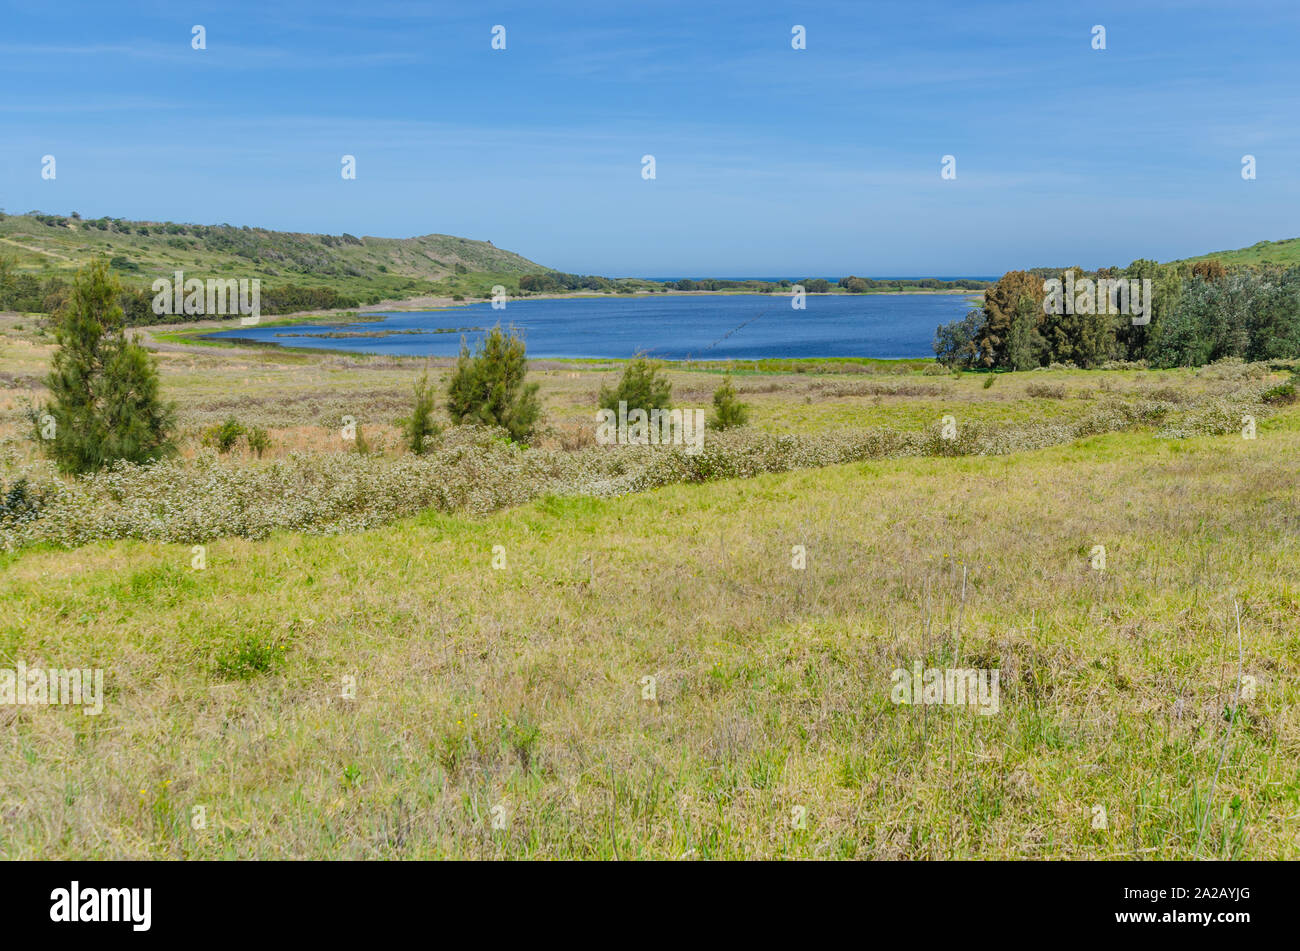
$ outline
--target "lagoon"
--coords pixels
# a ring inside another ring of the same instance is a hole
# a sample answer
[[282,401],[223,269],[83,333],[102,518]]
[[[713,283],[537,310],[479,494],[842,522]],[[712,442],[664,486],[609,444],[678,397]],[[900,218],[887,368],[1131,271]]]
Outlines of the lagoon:
[[496,311],[489,302],[422,312],[387,312],[363,322],[276,326],[272,323],[210,334],[216,338],[240,338],[281,345],[375,354],[453,356],[459,351],[462,336],[472,345],[495,323],[522,331],[531,358],[628,358],[640,352],[666,360],[849,357],[900,358],[933,357],[932,342],[937,325],[962,317],[973,305],[968,294],[807,295],[805,310],[794,310],[787,295],[697,295],[693,294],[512,300]]

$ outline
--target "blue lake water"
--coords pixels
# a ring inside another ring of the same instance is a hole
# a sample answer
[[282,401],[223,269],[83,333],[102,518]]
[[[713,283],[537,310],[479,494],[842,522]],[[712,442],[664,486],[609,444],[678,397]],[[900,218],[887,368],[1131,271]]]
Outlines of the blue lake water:
[[[489,301],[438,311],[385,313],[383,320],[349,324],[320,324],[279,327],[261,325],[214,333],[214,337],[236,337],[284,345],[376,354],[455,356],[463,335],[473,348],[483,331],[432,333],[437,329],[514,327],[523,333],[530,358],[626,358],[641,352],[663,359],[754,359],[768,357],[933,357],[931,345],[937,325],[963,317],[973,305],[965,294],[807,296],[805,310],[794,310],[786,295],[662,295],[509,301],[504,309],[493,310]],[[326,338],[310,334],[378,331],[421,331],[378,337]]]

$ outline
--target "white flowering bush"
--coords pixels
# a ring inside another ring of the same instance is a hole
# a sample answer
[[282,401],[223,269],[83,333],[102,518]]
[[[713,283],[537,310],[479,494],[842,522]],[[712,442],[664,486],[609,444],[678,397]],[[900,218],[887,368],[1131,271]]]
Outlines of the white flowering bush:
[[1100,396],[1089,413],[1078,420],[998,425],[959,421],[955,439],[944,439],[939,422],[922,431],[857,429],[815,434],[775,434],[747,428],[711,434],[697,455],[679,446],[591,446],[574,451],[524,448],[507,440],[502,431],[467,426],[450,429],[423,455],[382,456],[345,452],[296,453],[273,461],[235,460],[207,449],[191,460],[171,459],[148,465],[118,464],[94,475],[62,479],[48,463],[20,464],[13,453],[0,453],[0,501],[0,546],[7,550],[42,543],[73,547],[97,540],[125,538],[194,543],[228,535],[259,539],[278,529],[318,533],[360,530],[426,509],[481,515],[546,495],[613,496],[677,483],[710,481],[889,457],[997,455],[1044,447],[1139,426],[1156,427],[1160,436],[1177,438],[1235,431],[1246,413],[1262,419],[1270,410],[1261,398],[1269,382],[1229,369],[1231,383],[1218,383],[1188,402],[1143,398],[1127,402],[1112,395]]

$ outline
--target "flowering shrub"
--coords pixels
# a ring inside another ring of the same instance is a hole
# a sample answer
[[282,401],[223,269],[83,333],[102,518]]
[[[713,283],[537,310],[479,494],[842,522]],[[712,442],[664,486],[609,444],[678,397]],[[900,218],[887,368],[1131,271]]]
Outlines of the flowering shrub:
[[39,489],[34,489],[26,477],[20,477],[7,487],[0,483],[0,527],[14,527],[34,521],[39,518],[44,501],[44,493]]
[[451,428],[434,441],[425,455],[382,456],[353,453],[297,453],[268,462],[238,461],[205,449],[194,460],[169,459],[146,465],[122,463],[83,477],[64,480],[47,463],[20,465],[9,451],[0,462],[9,471],[0,516],[0,547],[9,550],[41,542],[73,547],[101,539],[127,538],[192,543],[229,535],[259,539],[278,529],[319,533],[347,532],[371,527],[425,509],[481,515],[546,495],[613,496],[678,483],[701,482],[890,457],[996,455],[1046,447],[1102,433],[1154,425],[1162,437],[1220,434],[1239,430],[1243,414],[1265,417],[1270,409],[1261,399],[1269,384],[1250,373],[1229,372],[1236,382],[1219,382],[1188,402],[1143,398],[1129,402],[1103,393],[1085,416],[1073,421],[996,425],[959,421],[955,438],[944,439],[939,420],[922,432],[867,428],[794,436],[741,428],[712,434],[698,455],[677,446],[589,446],[574,451],[522,448],[502,431],[472,426]]

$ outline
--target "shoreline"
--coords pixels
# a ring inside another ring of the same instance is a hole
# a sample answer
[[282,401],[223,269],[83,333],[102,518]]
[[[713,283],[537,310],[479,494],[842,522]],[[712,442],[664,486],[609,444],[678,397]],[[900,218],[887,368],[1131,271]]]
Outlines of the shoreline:
[[[648,291],[640,290],[625,294],[592,291],[548,292],[509,296],[511,301],[582,299],[621,299],[668,296],[751,296],[769,298],[787,296],[785,291],[767,294],[750,289],[733,289],[729,290],[696,290],[688,291],[674,290]],[[355,309],[357,313],[373,313],[382,309],[388,311],[415,311],[445,309],[477,303],[487,302],[489,298],[458,301],[448,297],[418,296],[404,300],[382,301],[377,304]],[[845,291],[805,292],[807,297],[926,296],[961,296],[982,300],[986,291],[965,289],[961,290],[918,289],[914,290],[874,290],[852,295]]]
[[[128,329],[143,337],[146,345],[155,350],[193,350],[197,348],[230,347],[304,354],[347,355],[358,357],[412,359],[435,359],[428,355],[379,353],[356,350],[284,344],[238,336],[219,337],[215,334],[239,330],[232,317],[136,326]],[[345,326],[379,322],[393,314],[447,311],[490,302],[486,299],[457,301],[446,297],[419,296],[402,300],[384,301],[367,308],[302,311],[263,317],[255,326],[261,329],[302,326]],[[642,291],[631,294],[608,294],[590,291],[543,293],[507,298],[516,303],[537,300],[603,300],[655,297],[661,294]],[[983,298],[983,291],[928,290],[921,292],[878,291],[855,295],[832,292],[808,293],[810,297],[871,296],[964,296],[975,306]],[[766,360],[849,360],[869,360],[886,362],[932,360],[932,355],[893,357],[842,356],[804,357],[767,356],[738,361],[704,361],[749,363]],[[784,295],[758,293],[753,291],[662,291],[667,296],[714,297],[748,296],[762,298],[776,298]],[[528,359],[571,361],[622,361],[631,358],[584,356],[560,357],[547,356]],[[699,362],[690,358],[676,359],[661,358],[670,364],[687,364]]]

